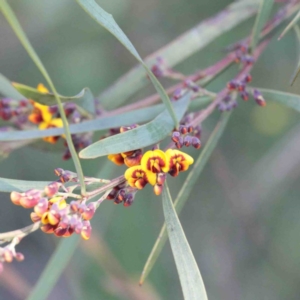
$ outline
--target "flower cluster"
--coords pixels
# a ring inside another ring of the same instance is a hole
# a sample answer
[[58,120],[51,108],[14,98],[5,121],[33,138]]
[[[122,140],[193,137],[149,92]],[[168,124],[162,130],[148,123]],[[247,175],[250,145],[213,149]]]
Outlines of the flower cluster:
[[[0,116],[3,120],[12,122],[19,130],[28,129],[35,125],[41,130],[52,128],[60,128],[64,126],[57,105],[47,106],[34,101],[25,99],[20,101],[8,98],[4,98],[0,100]],[[73,124],[77,124],[88,118],[86,113],[81,113],[84,111],[78,107],[75,103],[68,102],[63,104],[64,111],[69,122]],[[72,139],[76,152],[86,147],[92,143],[92,135],[91,131],[86,133],[73,134]],[[43,140],[54,145],[61,138],[66,136],[62,135],[60,136],[52,136],[44,137]],[[49,92],[47,88],[43,84],[39,84],[36,89],[41,93],[48,94]],[[65,160],[69,159],[71,155],[66,141],[64,141],[64,145],[66,148],[63,158]],[[3,130],[7,131],[7,127],[3,127]]]
[[245,43],[238,43],[230,47],[226,50],[233,51],[234,51],[235,55],[235,62],[237,63],[241,63],[245,65],[252,65],[255,61],[253,56],[249,54],[249,46]]
[[24,121],[24,115],[28,114],[30,104],[28,100],[24,99],[25,100],[18,101],[8,98],[4,98],[0,100],[0,117],[5,121],[9,121],[9,120],[14,122],[17,124],[22,124]]
[[136,193],[136,189],[126,185],[126,182],[123,183],[118,185],[113,188],[107,196],[106,199],[109,200],[113,200],[115,204],[118,204],[123,203],[124,206],[127,207],[131,205],[132,205]]
[[193,158],[187,154],[178,150],[169,149],[165,152],[158,149],[147,151],[143,156],[141,160],[140,165],[134,166],[127,169],[124,175],[129,185],[137,189],[143,189],[146,185],[148,183],[154,186],[154,192],[157,196],[161,194],[166,177],[167,172],[172,176],[178,176],[180,171],[186,171],[193,162]]
[[34,211],[31,214],[31,218],[33,222],[41,222],[41,230],[47,233],[52,233],[59,237],[67,237],[74,233],[80,234],[85,239],[89,239],[92,229],[90,223],[90,221],[96,210],[97,204],[93,202],[88,203],[88,204],[83,201],[75,200],[71,201],[69,204],[65,201],[69,194],[65,193],[60,193],[59,190],[62,186],[62,183],[58,182],[54,182],[46,186],[44,190],[31,189],[23,193],[13,192],[11,194],[11,200],[15,205],[19,205],[25,208],[33,208]]
[[[227,83],[227,88],[229,92],[228,94],[219,105],[218,107],[220,111],[231,110],[231,109],[236,107],[237,103],[235,99],[236,98],[236,94],[239,93],[240,97],[245,101],[249,101],[249,93],[246,88],[248,83],[251,82],[252,78],[250,74],[246,74],[242,80],[232,80]],[[261,106],[265,106],[266,102],[262,95],[257,89],[253,90],[253,97],[257,104]]]
[[15,247],[20,241],[21,239],[17,237],[13,239],[12,242],[3,247],[0,247],[0,273],[2,272],[3,268],[3,263],[11,263],[14,259],[18,261],[22,261],[24,260],[24,256],[22,253],[18,252],[16,252]]
[[180,125],[178,130],[173,131],[172,136],[172,141],[174,142],[177,149],[181,149],[184,146],[188,147],[192,145],[195,149],[200,149],[201,145],[200,138],[200,132],[199,128],[194,128],[193,126],[185,125]]
[[[37,124],[39,129],[41,130],[49,128],[59,127],[63,127],[63,123],[61,118],[55,116],[57,112],[56,113],[56,109],[51,109],[51,107],[43,105],[32,100],[30,100],[31,103],[33,107],[33,111],[31,113],[28,117],[28,120],[34,124]],[[59,136],[52,136],[50,137],[44,137],[43,140],[50,143],[56,143],[59,138]],[[42,84],[40,84],[36,87],[38,91],[45,94],[49,92],[47,88]]]

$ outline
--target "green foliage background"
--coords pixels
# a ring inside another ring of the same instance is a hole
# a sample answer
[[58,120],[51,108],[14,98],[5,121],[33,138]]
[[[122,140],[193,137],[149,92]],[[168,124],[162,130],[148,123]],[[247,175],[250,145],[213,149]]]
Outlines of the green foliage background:
[[[241,104],[233,114],[226,131],[194,190],[193,195],[181,213],[180,219],[202,274],[210,300],[217,299],[298,299],[300,272],[299,230],[300,194],[299,180],[300,174],[299,144],[300,139],[299,114],[283,106],[268,101],[267,108],[261,108],[250,102]],[[59,92],[64,95],[74,95],[87,85],[96,95],[136,64],[135,60],[111,35],[90,19],[73,0],[58,1],[12,0],[11,4],[28,36],[51,76]],[[230,1],[160,0],[124,0],[106,1],[96,1],[111,13],[143,57],[155,51],[204,19],[223,9]],[[101,237],[136,286],[141,271],[163,222],[162,204],[160,198],[153,197],[150,188],[139,193],[133,206],[127,209],[108,202],[103,205],[94,221],[94,235]],[[120,283],[112,279],[105,270],[101,253],[93,257],[79,248],[66,271],[51,294],[50,299],[128,299]],[[297,62],[298,50],[294,34],[292,30],[282,41],[278,42],[274,39],[257,63],[252,73],[254,86],[287,91],[300,92],[299,81],[292,90],[287,84]],[[54,180],[53,168],[60,167],[73,170],[72,162],[61,162],[61,152],[45,152],[37,147],[27,147],[16,151],[0,164],[0,177],[33,180]],[[14,81],[34,86],[43,81],[39,72],[29,58],[2,15],[0,21],[0,71]],[[25,239],[19,248],[25,255],[26,261],[13,266],[33,286],[59,240],[38,232]],[[139,289],[150,289],[149,299],[182,299],[179,281],[169,244],[167,245],[147,281],[148,285]],[[253,18],[218,39],[203,50],[179,65],[178,69],[187,74],[208,66],[222,57],[222,48],[250,33],[254,22]],[[0,223],[1,233],[30,224],[29,211],[12,205],[7,194],[1,194]],[[95,175],[104,164],[106,158],[82,162],[85,175]],[[212,90],[219,91],[235,72],[230,70],[209,86]],[[174,199],[187,174],[183,174],[178,178],[168,181]],[[0,299],[18,299],[4,286],[0,286]],[[219,116],[215,114],[213,118],[205,122],[204,132],[205,139]],[[138,99],[153,92],[153,86],[146,89],[131,100]],[[123,168],[118,168],[110,178],[123,172]],[[198,155],[196,151],[189,151],[194,156]],[[81,245],[85,247],[88,242],[82,241]]]

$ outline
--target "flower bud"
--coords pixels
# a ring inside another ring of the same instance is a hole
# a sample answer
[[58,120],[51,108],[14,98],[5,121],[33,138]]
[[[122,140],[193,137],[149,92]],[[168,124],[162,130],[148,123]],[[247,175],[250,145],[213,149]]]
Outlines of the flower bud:
[[44,191],[48,197],[51,197],[55,195],[58,191],[61,185],[61,183],[57,182],[53,182],[51,183],[45,187]]
[[92,228],[89,221],[84,221],[83,223],[83,227],[81,231],[81,235],[83,239],[88,240],[90,238],[92,230]]
[[84,220],[91,220],[95,213],[96,209],[96,204],[94,203],[89,203],[86,207],[84,211],[81,215]]
[[11,201],[16,205],[21,205],[20,202],[20,200],[22,196],[20,193],[13,191],[12,193],[11,191],[10,197]]
[[25,260],[24,259],[24,255],[22,253],[18,252],[15,254],[15,259],[20,262],[21,261]]

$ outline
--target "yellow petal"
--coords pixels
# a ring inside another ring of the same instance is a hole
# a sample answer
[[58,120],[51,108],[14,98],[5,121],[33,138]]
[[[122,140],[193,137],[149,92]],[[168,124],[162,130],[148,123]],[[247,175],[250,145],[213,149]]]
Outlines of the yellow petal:
[[39,83],[37,87],[37,90],[42,93],[49,93],[49,90],[41,83]]
[[143,168],[153,172],[156,171],[155,173],[163,171],[166,169],[166,157],[165,153],[161,150],[160,149],[156,149],[154,150],[150,150],[146,152],[143,156],[141,160],[141,165]]
[[147,170],[146,172],[146,176],[148,181],[151,185],[155,185],[156,183],[156,173],[154,173],[150,171]]

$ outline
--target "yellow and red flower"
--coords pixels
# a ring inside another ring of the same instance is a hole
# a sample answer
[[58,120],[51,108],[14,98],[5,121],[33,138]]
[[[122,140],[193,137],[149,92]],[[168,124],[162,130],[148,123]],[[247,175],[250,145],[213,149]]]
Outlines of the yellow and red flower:
[[143,156],[141,160],[141,165],[143,169],[153,173],[167,172],[168,170],[167,162],[165,153],[162,150],[158,149],[154,149],[156,150],[151,150],[146,152]]
[[125,173],[124,176],[130,186],[139,189],[143,189],[147,183],[150,183],[151,185],[155,185],[156,181],[156,174],[148,171],[146,170],[141,166],[135,166],[128,168]]
[[167,165],[168,171],[171,176],[178,176],[179,172],[186,171],[189,167],[189,165],[193,164],[194,160],[191,156],[185,153],[175,149],[168,149],[165,153],[167,160]]
[[[44,105],[43,105],[32,100],[31,101],[32,106],[33,104],[33,109],[32,113],[28,116],[28,120],[33,123],[35,124],[39,124],[39,129],[42,130],[50,128],[63,127],[63,123],[61,118],[53,118],[53,116],[48,106]],[[60,136],[52,136],[48,137],[44,137],[43,140],[50,143],[56,143]],[[49,93],[48,89],[42,84],[37,85],[37,90],[42,93]]]

